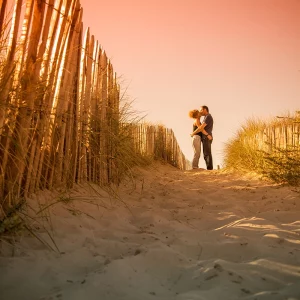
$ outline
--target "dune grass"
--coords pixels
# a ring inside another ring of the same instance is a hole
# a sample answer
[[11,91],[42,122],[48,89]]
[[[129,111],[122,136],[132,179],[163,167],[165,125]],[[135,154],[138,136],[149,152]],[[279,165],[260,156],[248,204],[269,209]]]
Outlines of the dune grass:
[[[278,183],[286,183],[290,185],[296,186],[300,184],[300,155],[299,124],[300,120],[298,111],[294,114],[288,114],[284,117],[277,117],[267,121],[256,119],[248,119],[235,136],[235,137],[225,144],[224,164],[226,169],[235,170],[242,173],[255,172]],[[284,139],[285,143],[278,147],[277,142]],[[290,132],[286,129],[289,127],[294,129]],[[278,129],[275,135],[275,129]]]

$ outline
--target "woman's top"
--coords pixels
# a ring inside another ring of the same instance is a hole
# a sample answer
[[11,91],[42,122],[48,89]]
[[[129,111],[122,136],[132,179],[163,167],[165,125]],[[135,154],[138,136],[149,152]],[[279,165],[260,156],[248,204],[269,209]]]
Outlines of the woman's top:
[[[193,125],[193,133],[198,127],[198,126],[194,124]],[[202,132],[199,132],[194,135],[200,135],[198,136],[202,137]]]

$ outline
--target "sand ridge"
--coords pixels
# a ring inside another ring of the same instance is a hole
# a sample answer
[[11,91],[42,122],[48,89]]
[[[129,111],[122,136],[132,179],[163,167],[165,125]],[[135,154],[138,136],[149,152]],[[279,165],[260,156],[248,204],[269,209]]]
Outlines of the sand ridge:
[[[34,237],[24,236],[13,251],[8,244],[1,243],[0,274],[0,299],[52,300],[56,299],[73,300],[88,299],[119,300],[144,300],[157,299],[161,300],[238,299],[300,299],[300,192],[295,188],[279,186],[259,179],[254,176],[242,176],[222,171],[191,170],[181,171],[169,165],[157,163],[149,167],[136,169],[132,179],[125,181],[116,191],[118,198],[114,198],[101,189],[76,186],[68,195],[73,201],[62,201],[45,209],[50,231],[59,250],[51,252]],[[51,245],[51,240],[45,229],[39,228],[37,234]],[[44,192],[42,201],[51,203],[53,196]]]

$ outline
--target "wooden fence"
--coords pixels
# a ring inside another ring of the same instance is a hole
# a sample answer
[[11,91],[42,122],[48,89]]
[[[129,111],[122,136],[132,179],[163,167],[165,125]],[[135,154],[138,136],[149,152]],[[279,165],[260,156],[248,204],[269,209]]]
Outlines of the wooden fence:
[[165,128],[164,126],[160,125],[136,124],[138,125],[133,125],[132,130],[133,141],[135,150],[136,151],[143,154],[147,156],[152,156],[156,159],[163,160],[180,169],[185,170],[191,168],[189,160],[187,161],[178,144],[176,138],[172,129]]
[[262,131],[258,132],[251,136],[244,136],[242,142],[246,143],[255,149],[261,150],[270,153],[275,149],[292,149],[296,151],[300,151],[300,122],[297,117],[293,118],[283,118],[281,123],[277,122],[271,125],[267,125]]
[[[9,207],[16,205],[19,201],[39,189],[50,188],[59,184],[70,188],[74,182],[79,183],[88,180],[102,185],[107,184],[116,176],[118,167],[115,159],[117,147],[115,145],[120,127],[119,105],[120,89],[113,67],[105,52],[88,29],[83,37],[82,10],[79,0],[14,0],[14,10],[9,14],[7,0],[0,0],[0,168],[0,199],[3,199],[0,206],[0,218]],[[155,154],[183,170],[186,166],[185,158],[180,150],[172,131],[164,128],[140,125],[133,130],[133,139],[137,149],[142,153]]]

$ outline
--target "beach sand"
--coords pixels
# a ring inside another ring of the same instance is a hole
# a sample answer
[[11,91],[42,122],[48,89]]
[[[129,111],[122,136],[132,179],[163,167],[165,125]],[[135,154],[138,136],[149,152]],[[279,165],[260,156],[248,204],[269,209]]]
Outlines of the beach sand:
[[0,264],[0,300],[55,300],[161,300],[272,299],[300,299],[300,196],[299,189],[274,184],[260,179],[256,175],[242,176],[220,170],[208,171],[202,169],[182,171],[166,164],[156,163],[149,167],[136,169],[122,185],[114,189],[115,197],[94,185],[76,185],[70,192],[56,191],[46,191],[33,196],[28,202],[30,207],[28,214],[33,216],[40,210],[38,217],[30,223],[37,237],[25,233],[18,238],[2,238]]

